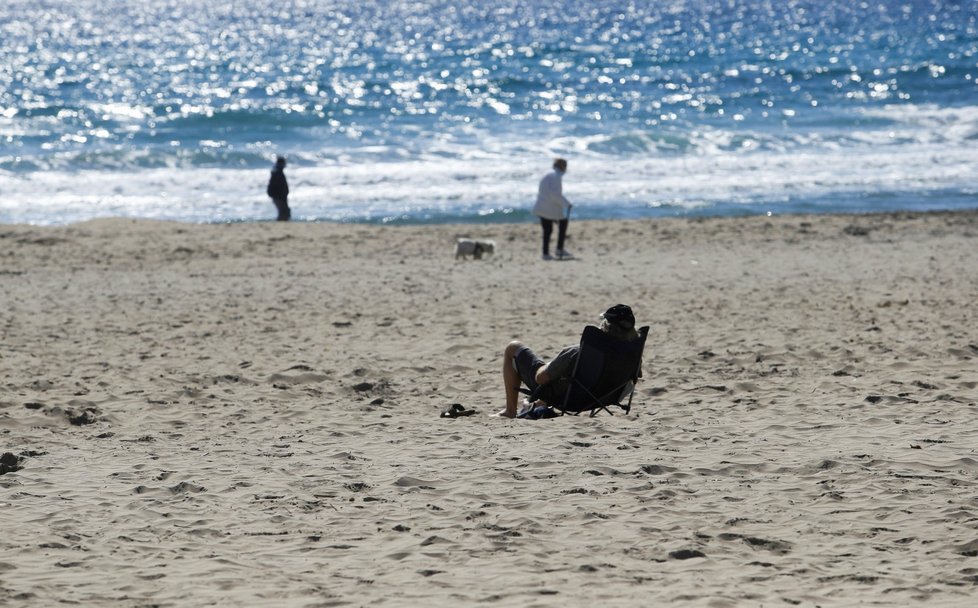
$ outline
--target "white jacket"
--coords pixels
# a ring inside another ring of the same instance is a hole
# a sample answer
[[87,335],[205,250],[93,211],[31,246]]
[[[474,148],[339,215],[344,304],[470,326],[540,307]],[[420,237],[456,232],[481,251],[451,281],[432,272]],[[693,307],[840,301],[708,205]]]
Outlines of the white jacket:
[[540,183],[537,200],[533,210],[534,215],[551,220],[561,220],[567,218],[567,211],[572,204],[562,195],[562,179],[563,173],[555,169],[543,177]]

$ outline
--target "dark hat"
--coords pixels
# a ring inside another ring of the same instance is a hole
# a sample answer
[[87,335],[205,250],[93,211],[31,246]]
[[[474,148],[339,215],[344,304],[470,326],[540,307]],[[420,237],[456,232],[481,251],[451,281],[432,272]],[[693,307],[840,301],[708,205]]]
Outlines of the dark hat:
[[623,329],[632,329],[635,324],[635,318],[630,307],[623,304],[616,304],[603,313],[601,317],[608,321],[610,324],[615,325]]

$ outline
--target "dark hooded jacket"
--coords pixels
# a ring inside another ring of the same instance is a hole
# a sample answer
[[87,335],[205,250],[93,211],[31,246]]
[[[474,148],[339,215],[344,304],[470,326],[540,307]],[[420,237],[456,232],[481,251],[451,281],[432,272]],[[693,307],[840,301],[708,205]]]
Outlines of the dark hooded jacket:
[[282,168],[276,167],[271,172],[271,176],[267,188],[267,195],[274,199],[287,199],[289,192],[289,187],[284,172]]

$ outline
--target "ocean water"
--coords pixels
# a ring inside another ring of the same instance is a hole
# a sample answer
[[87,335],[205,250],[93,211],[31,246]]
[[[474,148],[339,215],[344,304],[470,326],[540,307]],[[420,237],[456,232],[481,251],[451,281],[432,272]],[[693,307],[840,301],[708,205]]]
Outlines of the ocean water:
[[527,221],[539,179],[558,155],[571,163],[563,184],[576,218],[602,218],[978,208],[978,3],[971,0],[481,0],[477,2],[382,0],[229,0],[219,3],[179,0],[7,0],[0,9],[0,223],[64,224],[107,215],[201,222],[257,221],[275,217],[264,189],[276,153],[288,156],[293,219],[392,223]]

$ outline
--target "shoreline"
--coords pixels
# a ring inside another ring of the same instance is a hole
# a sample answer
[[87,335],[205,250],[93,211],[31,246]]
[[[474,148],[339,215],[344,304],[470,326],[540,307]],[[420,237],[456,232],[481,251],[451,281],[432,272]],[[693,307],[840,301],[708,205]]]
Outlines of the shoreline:
[[[957,606],[970,600],[978,547],[974,485],[978,475],[978,308],[978,210],[836,215],[572,220],[567,246],[578,258],[561,264],[539,260],[539,226],[532,223],[387,226],[338,223],[195,224],[150,220],[103,219],[56,227],[0,224],[0,452],[17,456],[19,469],[0,475],[0,507],[9,523],[0,543],[0,604],[22,606],[64,602],[184,605],[459,604],[559,606],[572,602],[688,605],[910,603]],[[631,415],[528,421],[492,418],[502,403],[500,357],[506,342],[518,338],[550,358],[614,302],[628,303],[651,332]],[[483,261],[453,260],[454,238],[462,236],[496,239],[497,254]],[[446,421],[438,413],[456,401],[481,413]]]
[[[766,208],[729,210],[725,212],[712,208],[701,213],[694,210],[662,214],[654,213],[615,217],[603,217],[575,216],[572,222],[615,221],[696,221],[706,219],[729,219],[733,220],[768,217],[865,216],[900,214],[967,213],[978,212],[978,205],[962,206],[944,206],[936,208],[920,209],[910,207],[885,210],[861,209],[850,211],[829,210],[823,211],[802,210],[774,212]],[[384,227],[474,225],[490,226],[535,223],[537,218],[527,209],[515,208],[509,211],[465,216],[446,216],[440,219],[430,218],[393,218],[388,217],[371,219],[356,218],[352,219],[303,219],[301,213],[293,216],[291,224],[322,224]],[[5,223],[0,220],[0,226],[28,226],[42,228],[62,228],[90,222],[107,221],[128,221],[169,222],[192,225],[219,225],[262,224],[276,221],[273,214],[264,217],[249,219],[203,220],[144,217],[112,216],[96,217],[67,222],[47,223]]]

